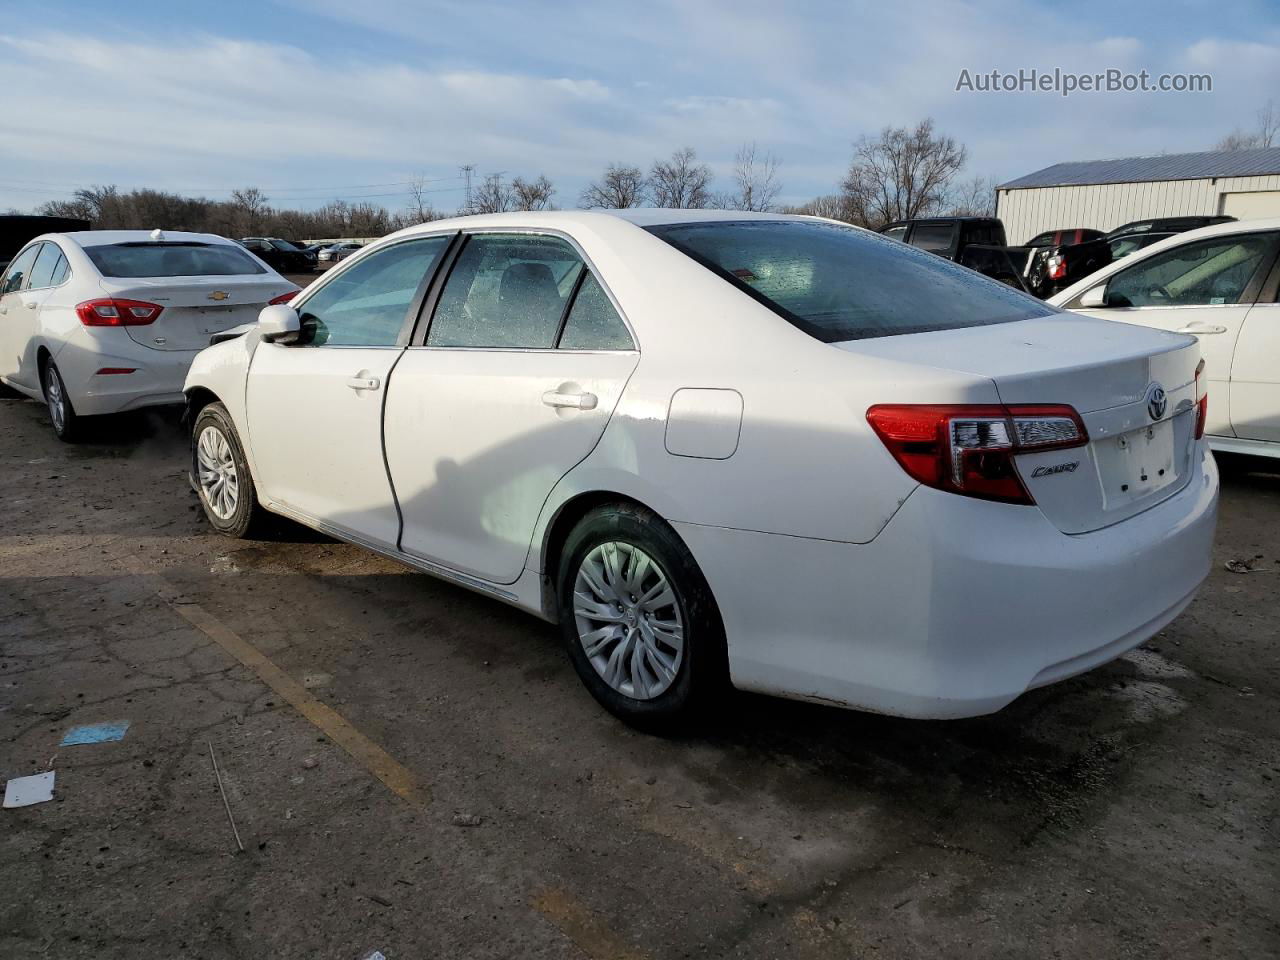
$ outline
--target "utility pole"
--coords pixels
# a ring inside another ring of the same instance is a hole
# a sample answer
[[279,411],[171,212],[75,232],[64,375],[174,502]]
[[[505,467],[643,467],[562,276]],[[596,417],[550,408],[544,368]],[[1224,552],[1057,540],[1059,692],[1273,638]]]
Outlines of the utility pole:
[[475,168],[474,164],[461,165],[459,169],[465,181],[465,204],[464,209],[469,213],[472,207],[472,178]]

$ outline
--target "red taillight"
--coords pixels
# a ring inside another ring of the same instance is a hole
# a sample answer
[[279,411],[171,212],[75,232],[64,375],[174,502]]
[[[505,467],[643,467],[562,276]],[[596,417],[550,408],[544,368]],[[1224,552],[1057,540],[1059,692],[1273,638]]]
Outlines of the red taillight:
[[136,368],[108,367],[104,367],[97,370],[95,375],[124,375],[131,374],[136,371]]
[[890,452],[907,473],[921,483],[934,488],[988,500],[1030,505],[1035,502],[1021,481],[1012,459],[1018,454],[1083,445],[1088,439],[1084,424],[1072,406],[1056,405],[873,405],[867,412],[867,420]]
[[86,326],[125,326],[148,325],[154,322],[163,310],[161,305],[140,301],[116,298],[105,298],[83,302],[77,305],[76,312],[82,324]]
[[1066,269],[1065,259],[1061,254],[1049,257],[1047,264],[1049,278],[1057,280],[1065,277]]
[[290,303],[299,291],[293,291],[288,293],[280,295],[268,301],[268,305],[280,305]]
[[1206,425],[1208,396],[1207,387],[1202,385],[1202,374],[1206,364],[1201,358],[1195,372],[1195,382],[1197,401],[1197,416],[1195,434],[1196,440],[1204,437]]

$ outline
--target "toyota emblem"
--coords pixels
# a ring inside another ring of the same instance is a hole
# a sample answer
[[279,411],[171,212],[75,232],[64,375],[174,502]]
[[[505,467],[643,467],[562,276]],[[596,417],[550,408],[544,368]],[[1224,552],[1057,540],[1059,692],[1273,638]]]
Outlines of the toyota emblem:
[[1147,409],[1152,421],[1158,421],[1164,417],[1167,407],[1167,393],[1159,383],[1153,383],[1148,390],[1147,399]]

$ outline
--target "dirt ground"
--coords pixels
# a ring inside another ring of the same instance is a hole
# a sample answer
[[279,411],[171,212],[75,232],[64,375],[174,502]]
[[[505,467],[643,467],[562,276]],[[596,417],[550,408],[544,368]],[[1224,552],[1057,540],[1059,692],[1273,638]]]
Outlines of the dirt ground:
[[[56,769],[55,801],[0,813],[0,956],[126,958],[407,958],[1259,957],[1280,955],[1280,474],[1259,461],[1228,464],[1214,573],[1191,608],[1146,647],[1094,673],[1027,695],[996,716],[962,722],[913,722],[741,695],[710,729],[688,739],[664,740],[631,732],[596,707],[571,670],[553,628],[484,598],[286,524],[271,540],[236,543],[211,534],[185,481],[185,442],[174,416],[136,416],[82,446],[57,442],[38,403],[0,399],[0,779]],[[128,720],[122,742],[59,747],[73,725]],[[239,853],[210,759],[212,746],[244,851]],[[1248,559],[1261,573],[1228,573],[1231,559]]]

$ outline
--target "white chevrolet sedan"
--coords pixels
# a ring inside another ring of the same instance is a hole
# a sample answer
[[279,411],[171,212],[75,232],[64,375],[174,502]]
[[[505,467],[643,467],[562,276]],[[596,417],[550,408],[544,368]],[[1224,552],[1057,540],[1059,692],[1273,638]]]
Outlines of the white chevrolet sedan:
[[1172,236],[1108,266],[1054,296],[1050,303],[1097,317],[1197,336],[1206,365],[1205,374],[1213,398],[1206,427],[1211,447],[1220,451],[1280,458],[1280,217],[1245,221],[1232,221]]
[[1186,608],[1209,569],[1219,481],[1202,436],[1205,412],[1194,338],[1067,314],[938,257],[857,228],[813,218],[696,211],[639,210],[486,215],[425,224],[373,243],[285,305],[265,308],[256,329],[197,356],[186,384],[192,431],[192,479],[213,527],[243,537],[267,509],[559,623],[578,675],[603,706],[632,723],[669,725],[688,717],[726,686],[925,719],[995,712],[1025,691],[1094,668],[1144,641]]
[[61,439],[72,440],[84,431],[83,417],[183,402],[182,386],[191,361],[215,334],[255,319],[265,304],[289,299],[298,289],[234,242],[213,235],[154,231],[87,231],[45,235],[29,243],[10,263],[0,283],[0,381],[30,397],[46,401],[54,430]]

